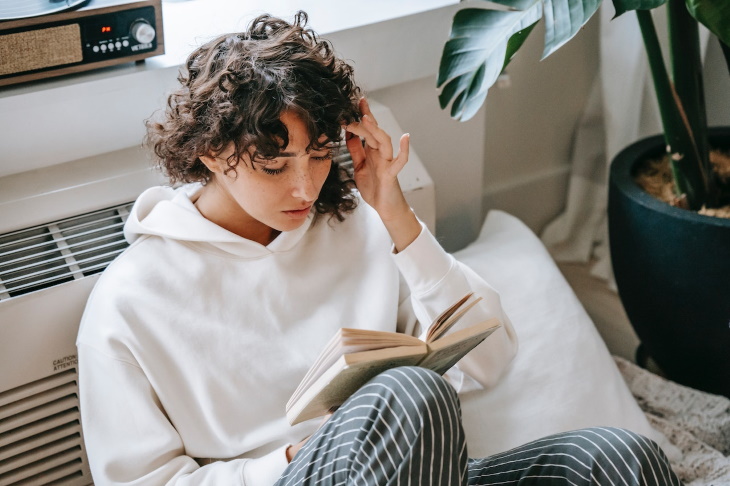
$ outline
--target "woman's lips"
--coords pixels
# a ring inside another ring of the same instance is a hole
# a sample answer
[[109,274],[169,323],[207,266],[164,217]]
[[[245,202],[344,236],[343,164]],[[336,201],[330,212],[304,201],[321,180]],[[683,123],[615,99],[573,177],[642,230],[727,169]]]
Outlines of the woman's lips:
[[293,218],[299,218],[306,217],[309,213],[311,209],[311,205],[307,207],[299,210],[292,210],[284,211],[284,213]]

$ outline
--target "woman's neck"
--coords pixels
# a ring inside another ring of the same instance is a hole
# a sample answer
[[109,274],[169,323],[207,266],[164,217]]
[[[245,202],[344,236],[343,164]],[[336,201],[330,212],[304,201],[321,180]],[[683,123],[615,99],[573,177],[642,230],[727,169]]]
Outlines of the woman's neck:
[[270,227],[252,217],[242,209],[232,196],[215,181],[211,179],[201,190],[194,204],[202,216],[221,227],[237,235],[265,246],[271,243],[281,232]]

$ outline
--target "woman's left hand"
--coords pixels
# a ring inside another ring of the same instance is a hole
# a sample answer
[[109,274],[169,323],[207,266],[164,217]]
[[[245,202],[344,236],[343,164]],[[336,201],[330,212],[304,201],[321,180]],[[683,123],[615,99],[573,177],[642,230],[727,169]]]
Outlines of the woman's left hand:
[[346,142],[353,161],[355,183],[363,199],[376,210],[389,232],[398,251],[402,250],[420,234],[421,227],[411,210],[400,187],[397,176],[408,161],[409,153],[409,134],[404,134],[400,139],[398,155],[394,157],[391,138],[377,123],[366,99],[362,98],[359,103],[362,116],[361,121],[352,123],[346,126]]

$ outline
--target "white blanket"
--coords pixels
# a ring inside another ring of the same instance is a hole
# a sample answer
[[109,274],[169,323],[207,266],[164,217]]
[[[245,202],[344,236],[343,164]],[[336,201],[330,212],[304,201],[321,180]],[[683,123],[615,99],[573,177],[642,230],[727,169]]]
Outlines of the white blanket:
[[456,258],[468,265],[499,291],[505,311],[509,315],[519,339],[519,349],[516,357],[500,384],[487,392],[476,392],[462,396],[463,412],[467,433],[469,453],[473,458],[496,453],[554,433],[594,426],[612,426],[626,428],[650,437],[661,445],[671,458],[679,454],[660,432],[652,428],[625,384],[606,346],[585,310],[540,240],[519,219],[500,211],[490,211],[476,242],[454,254]]
[[493,390],[470,393],[462,397],[462,406],[470,456],[477,457],[496,453],[552,433],[592,426],[613,426],[624,427],[652,438],[663,448],[680,477],[691,486],[730,486],[730,401],[671,383],[624,360],[612,357],[590,318],[540,240],[519,219],[500,211],[490,211],[476,242],[455,254],[456,258],[470,266],[498,290],[520,340],[520,348],[513,363],[502,381]]

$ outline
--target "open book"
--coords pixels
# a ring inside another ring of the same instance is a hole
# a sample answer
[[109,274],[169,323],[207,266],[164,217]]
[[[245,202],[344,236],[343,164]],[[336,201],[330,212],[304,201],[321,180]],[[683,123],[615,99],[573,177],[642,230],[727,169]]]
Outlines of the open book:
[[497,319],[490,319],[449,334],[445,334],[457,321],[482,298],[473,298],[471,292],[451,306],[435,319],[429,328],[425,342],[416,337],[400,333],[357,329],[342,328],[332,338],[304,377],[286,405],[287,418],[291,425],[323,415],[339,406],[368,381],[385,370],[400,366],[421,366],[443,374],[471,350],[479,344],[501,325]]

